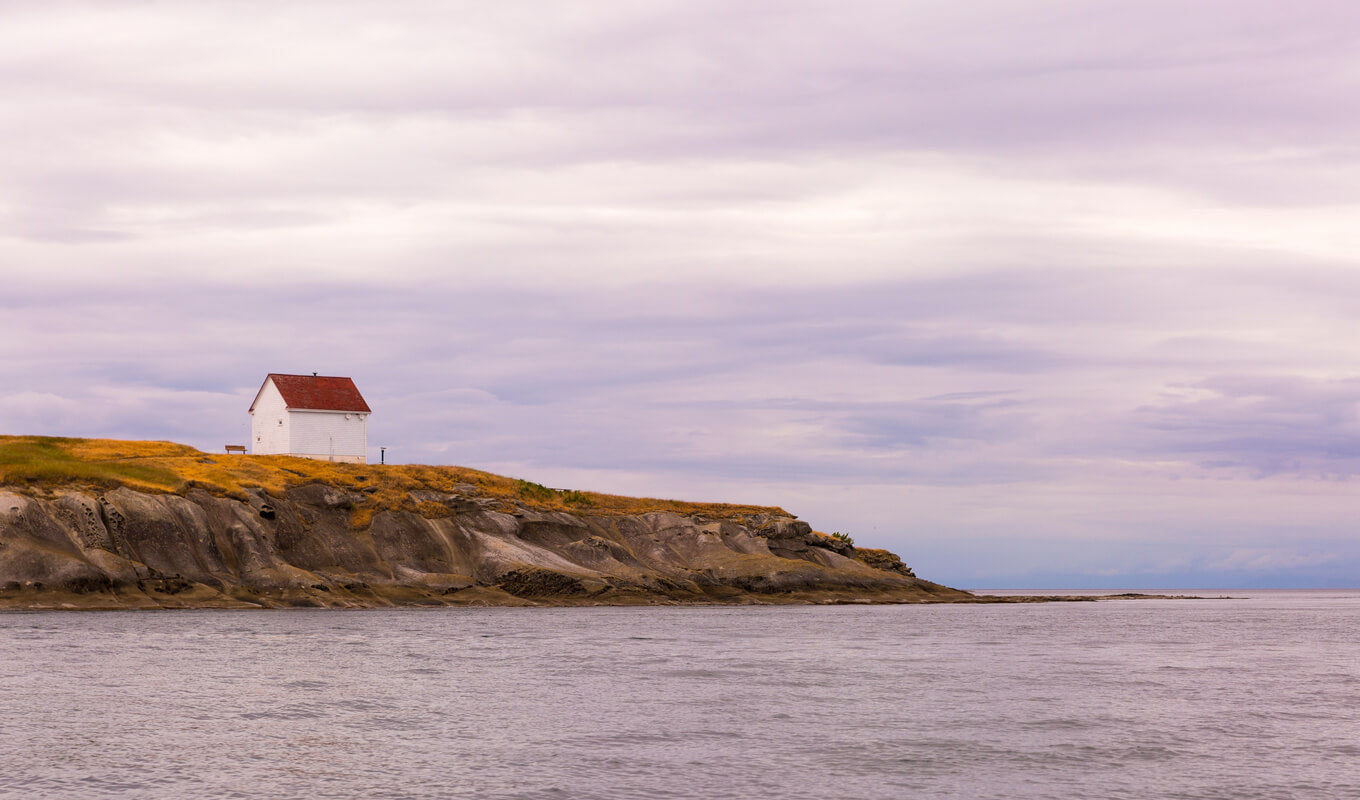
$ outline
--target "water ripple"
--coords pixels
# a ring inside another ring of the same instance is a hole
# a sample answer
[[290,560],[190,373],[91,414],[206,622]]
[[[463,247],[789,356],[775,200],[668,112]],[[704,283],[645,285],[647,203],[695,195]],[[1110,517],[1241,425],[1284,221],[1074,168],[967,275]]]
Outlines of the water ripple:
[[1352,733],[1360,727],[1360,648],[1348,634],[1360,620],[1360,594],[1302,603],[1277,594],[1231,603],[1129,603],[924,607],[375,610],[359,612],[217,612],[0,615],[0,797],[244,798],[261,796],[335,798],[864,798],[923,796],[1033,800],[1044,798],[1252,798],[1360,796],[1352,766],[1360,754]]

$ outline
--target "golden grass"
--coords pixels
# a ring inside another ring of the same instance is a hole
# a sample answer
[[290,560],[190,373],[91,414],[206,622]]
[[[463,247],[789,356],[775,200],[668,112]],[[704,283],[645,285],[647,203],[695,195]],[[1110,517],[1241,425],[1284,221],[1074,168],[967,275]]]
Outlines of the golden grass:
[[169,442],[22,436],[0,436],[0,483],[29,491],[59,487],[109,489],[121,486],[141,491],[184,494],[196,487],[220,496],[245,499],[247,489],[259,488],[276,497],[293,487],[318,482],[354,492],[364,500],[354,509],[354,522],[363,527],[378,511],[402,509],[435,517],[448,512],[441,504],[411,498],[409,493],[420,490],[494,498],[505,511],[521,504],[529,508],[595,515],[626,515],[665,512],[738,520],[756,514],[785,514],[782,508],[627,497],[589,492],[553,489],[531,482],[457,466],[343,464],[283,456],[258,456],[207,454],[185,445]]

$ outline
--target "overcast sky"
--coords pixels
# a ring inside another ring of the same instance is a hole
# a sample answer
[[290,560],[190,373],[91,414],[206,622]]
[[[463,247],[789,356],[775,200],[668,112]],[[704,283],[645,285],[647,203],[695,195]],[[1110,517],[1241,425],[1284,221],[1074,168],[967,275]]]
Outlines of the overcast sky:
[[1360,572],[1360,5],[1347,1],[905,2],[898,0],[663,2],[0,2],[0,433],[170,439],[211,451],[248,440],[248,405],[268,371],[352,375],[373,409],[369,442],[395,462],[464,464],[569,489],[782,505],[816,527],[897,551],[923,576],[962,587],[1357,586]]

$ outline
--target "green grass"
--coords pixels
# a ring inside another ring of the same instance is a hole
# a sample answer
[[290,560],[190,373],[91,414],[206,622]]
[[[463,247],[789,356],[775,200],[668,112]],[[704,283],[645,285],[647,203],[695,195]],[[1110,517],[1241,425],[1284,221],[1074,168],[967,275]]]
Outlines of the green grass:
[[588,494],[579,491],[571,490],[558,490],[562,500],[569,505],[576,506],[587,506],[591,504],[591,500]]
[[175,472],[165,467],[136,461],[91,461],[82,459],[72,453],[69,446],[82,440],[53,437],[2,437],[0,441],[0,476],[7,484],[28,485],[86,485],[98,488],[113,488],[121,486],[172,492],[183,482]]
[[518,495],[521,499],[537,501],[541,502],[550,500],[557,495],[556,491],[540,484],[524,480],[515,480],[515,489]]

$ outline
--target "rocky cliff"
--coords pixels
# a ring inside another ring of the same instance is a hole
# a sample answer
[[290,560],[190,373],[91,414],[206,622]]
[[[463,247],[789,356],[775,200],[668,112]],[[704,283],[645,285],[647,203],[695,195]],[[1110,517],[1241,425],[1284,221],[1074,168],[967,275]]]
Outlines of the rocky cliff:
[[365,492],[324,482],[301,483],[273,493],[257,486],[229,496],[190,486],[179,493],[36,486],[30,483],[0,487],[0,608],[257,607],[431,605],[559,605],[685,603],[894,602],[958,601],[972,596],[919,579],[894,556],[883,551],[860,552],[775,509],[724,518],[671,511],[621,513],[543,509],[485,494],[469,483],[453,491],[410,489],[397,507],[374,511]]

